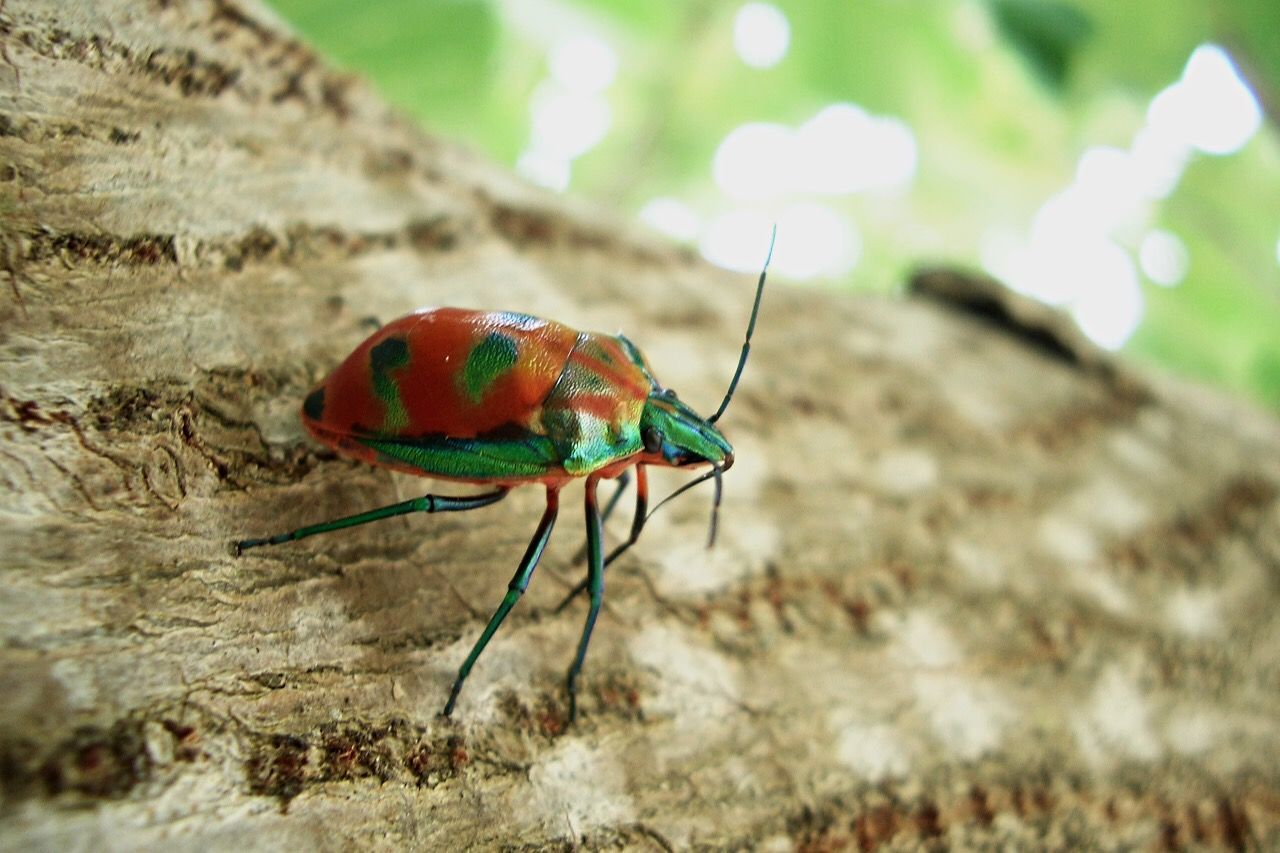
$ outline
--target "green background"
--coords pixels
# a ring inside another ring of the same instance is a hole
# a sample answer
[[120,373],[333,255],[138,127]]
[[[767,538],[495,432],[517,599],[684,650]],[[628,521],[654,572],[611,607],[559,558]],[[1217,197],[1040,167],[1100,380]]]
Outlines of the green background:
[[1280,3],[1270,0],[1207,3],[1188,0],[911,0],[778,0],[790,24],[790,49],[781,62],[764,70],[747,67],[734,51],[732,34],[739,3],[644,0],[505,0],[386,0],[358,4],[337,0],[272,0],[279,13],[339,65],[366,75],[387,98],[436,133],[460,139],[511,166],[530,140],[530,98],[547,75],[547,44],[517,24],[513,12],[578,23],[605,38],[618,53],[618,75],[606,93],[613,120],[604,141],[574,161],[570,191],[632,213],[655,196],[672,196],[707,214],[733,206],[712,183],[711,160],[724,135],[743,122],[768,121],[797,126],[827,104],[841,100],[905,121],[915,133],[920,163],[909,191],[892,199],[854,195],[831,202],[857,225],[864,251],[851,273],[810,283],[843,288],[893,290],[921,263],[945,262],[978,267],[983,236],[991,227],[1026,228],[1043,202],[1070,183],[1082,151],[1096,145],[1129,146],[1155,94],[1178,79],[1197,44],[1214,43],[1227,50],[1263,107],[1263,127],[1240,151],[1226,156],[1194,155],[1174,193],[1151,209],[1149,226],[1173,231],[1188,248],[1186,279],[1171,289],[1143,280],[1144,317],[1124,352],[1280,407],[1280,146],[1275,119],[1280,100]]

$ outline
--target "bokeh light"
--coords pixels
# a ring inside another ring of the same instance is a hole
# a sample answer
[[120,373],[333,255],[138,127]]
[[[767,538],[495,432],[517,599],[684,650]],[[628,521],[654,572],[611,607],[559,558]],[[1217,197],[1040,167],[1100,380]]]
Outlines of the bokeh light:
[[775,199],[790,194],[841,195],[873,191],[903,191],[910,187],[917,168],[917,147],[913,131],[900,118],[872,116],[853,103],[837,103],[826,107],[795,130],[777,123],[753,122],[737,126],[724,138],[713,157],[712,172],[716,185],[727,197],[737,200]]
[[[1123,345],[1138,328],[1145,306],[1131,251],[1136,252],[1144,274],[1150,281],[1166,287],[1178,284],[1186,275],[1190,254],[1181,240],[1170,232],[1146,229],[1157,207],[1175,191],[1195,151],[1223,156],[1240,150],[1260,129],[1260,108],[1227,54],[1215,45],[1202,45],[1194,50],[1177,82],[1160,91],[1151,101],[1144,124],[1128,149],[1092,145],[1081,154],[1072,183],[1046,200],[1033,217],[1025,245],[1005,234],[989,237],[983,248],[983,266],[1018,290],[1047,303],[1068,308],[1086,335],[1099,345],[1113,350]],[[1144,234],[1139,244],[1134,234]]]
[[410,3],[345,5],[268,0],[342,65],[371,76],[393,102],[415,114],[433,134],[461,137],[540,185],[630,211],[651,229],[699,250],[713,263],[756,274],[775,223],[780,227],[774,267],[780,282],[817,280],[891,293],[918,263],[980,264],[1017,290],[1067,311],[1093,340],[1254,392],[1280,406],[1280,375],[1264,366],[1280,363],[1280,247],[1273,210],[1280,206],[1280,137],[1259,95],[1280,89],[1271,18],[1243,4],[1218,4],[1210,15],[1195,0],[1049,3],[966,0],[948,4],[806,4],[783,0],[721,4],[619,4],[595,0],[499,0],[416,8]]
[[791,188],[791,172],[795,163],[794,131],[780,124],[754,122],[741,125],[730,132],[716,150],[712,164],[712,173],[716,186],[729,198],[737,200],[773,199],[785,193]]
[[860,236],[848,217],[828,205],[814,202],[798,202],[787,206],[780,212],[777,223],[779,232],[787,234],[789,239],[775,249],[774,262],[780,275],[802,280],[820,276],[836,277],[847,274],[857,263],[861,250]]
[[1071,312],[1084,334],[1100,346],[1114,350],[1123,345],[1138,327],[1144,308],[1144,301],[1132,260],[1128,252],[1109,240],[1086,241],[1076,246],[1068,267],[1060,273],[1073,277],[1072,287]]
[[1192,153],[1190,147],[1177,137],[1166,134],[1150,125],[1139,130],[1130,146],[1131,179],[1146,197],[1155,200],[1167,198],[1178,185]]
[[522,153],[516,163],[516,168],[519,173],[534,183],[553,190],[562,191],[568,188],[572,172],[572,166],[569,158],[539,149],[531,149]]
[[794,157],[797,189],[818,194],[841,194],[880,190],[903,189],[909,186],[915,174],[918,154],[914,134],[904,122],[896,118],[872,116],[854,103],[836,103],[823,109],[798,129]]
[[1198,46],[1188,60],[1181,79],[1161,92],[1153,99],[1148,114],[1149,125],[1166,136],[1209,154],[1224,155],[1236,152],[1252,138],[1261,125],[1261,109],[1254,94],[1243,80],[1231,59],[1222,48],[1211,44]]
[[[861,256],[861,235],[849,211],[815,199],[863,194],[899,195],[909,190],[917,170],[918,151],[914,132],[899,118],[873,115],[854,103],[842,102],[828,105],[795,128],[772,122],[747,122],[730,131],[714,153],[711,172],[714,183],[728,201],[741,204],[767,204],[784,240],[780,240],[773,264],[779,275],[797,280],[848,275]],[[761,210],[731,208],[712,218],[700,244],[705,258],[729,269],[748,271],[758,253],[760,233],[767,233],[768,218]]]
[[583,25],[569,10],[551,6],[559,11],[550,15],[568,21],[568,34],[552,36],[546,31],[541,18],[509,10],[515,23],[540,41],[550,42],[547,58],[549,77],[535,86],[529,105],[531,130],[529,143],[516,160],[516,170],[531,181],[549,189],[563,191],[568,188],[572,177],[574,160],[599,145],[608,133],[612,123],[612,112],[605,93],[615,79],[619,62],[617,54],[608,41],[589,30],[572,32]]
[[702,229],[701,217],[683,201],[670,197],[659,197],[651,200],[642,207],[639,213],[641,221],[663,234],[679,241],[688,243],[696,240]]
[[1143,239],[1139,249],[1139,260],[1144,275],[1154,283],[1168,287],[1176,286],[1185,278],[1189,264],[1189,253],[1184,243],[1177,235],[1165,230],[1155,229],[1148,233]]
[[596,146],[607,134],[611,121],[611,113],[607,101],[599,94],[578,92],[562,89],[556,84],[545,82],[535,91],[531,103],[532,125],[532,149],[572,160]]
[[784,13],[771,3],[752,2],[743,6],[736,15],[733,27],[733,39],[735,50],[742,61],[750,67],[761,69],[772,67],[785,58],[790,42],[790,25]]
[[553,79],[567,90],[584,94],[599,93],[608,88],[613,81],[617,71],[618,59],[615,51],[605,40],[596,36],[583,34],[570,36],[557,41],[552,48],[548,62]]
[[[739,208],[722,213],[711,220],[702,236],[699,247],[702,255],[713,263],[727,269],[745,273],[757,271],[761,268],[770,239],[774,222],[761,211]],[[778,258],[775,253],[775,270]]]

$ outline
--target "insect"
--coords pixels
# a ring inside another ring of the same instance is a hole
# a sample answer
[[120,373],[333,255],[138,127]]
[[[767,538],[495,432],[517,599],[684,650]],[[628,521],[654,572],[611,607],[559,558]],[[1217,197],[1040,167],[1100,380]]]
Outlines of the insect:
[[[760,275],[738,364],[719,408],[707,419],[699,415],[658,382],[641,351],[624,336],[576,331],[560,323],[518,313],[476,311],[453,308],[425,309],[393,321],[370,336],[304,398],[302,423],[315,439],[345,455],[376,465],[421,476],[491,486],[492,490],[460,497],[431,494],[265,538],[234,542],[236,554],[260,546],[282,544],[403,514],[468,511],[495,504],[518,485],[540,483],[546,488],[546,508],[503,598],[459,670],[441,715],[449,717],[472,667],[528,585],[550,536],[558,514],[560,489],[574,480],[585,477],[587,578],[566,597],[562,607],[583,591],[589,592],[589,610],[566,681],[570,722],[577,717],[577,683],[603,598],[605,567],[637,541],[649,516],[646,467],[711,468],[667,497],[662,503],[711,478],[716,483],[708,545],[714,541],[722,475],[735,461],[731,445],[716,425],[734,395],[748,357],[777,228]],[[602,524],[629,481],[629,470],[634,468],[637,496],[629,537],[604,556]],[[617,478],[618,488],[602,513],[596,496],[599,481]]]

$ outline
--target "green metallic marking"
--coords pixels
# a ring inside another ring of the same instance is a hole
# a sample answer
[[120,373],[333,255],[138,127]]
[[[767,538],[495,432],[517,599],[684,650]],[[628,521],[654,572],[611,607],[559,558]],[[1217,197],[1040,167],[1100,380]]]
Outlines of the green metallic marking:
[[601,373],[600,369],[590,362],[597,361],[607,370],[618,364],[613,352],[595,336],[579,343],[574,352],[576,358],[572,359],[566,369],[567,374],[563,381],[567,380],[568,386],[574,389],[575,394],[589,393],[610,396],[618,391],[607,376]]
[[583,336],[543,408],[542,422],[547,434],[554,442],[566,472],[575,476],[585,475],[643,449],[638,422],[643,403],[626,399],[626,390],[615,385],[611,377],[619,372],[613,369],[619,362],[614,351],[593,337]]
[[677,464],[681,458],[690,457],[711,462],[717,464],[732,453],[732,447],[715,425],[708,422],[679,400],[660,394],[650,395],[642,411],[639,425],[641,431],[652,430],[662,437],[664,454],[670,463]]
[[648,368],[640,351],[630,340],[620,333],[616,339],[632,364],[641,369],[642,373],[652,381],[652,377],[649,372]]
[[399,390],[391,375],[392,370],[404,367],[409,362],[409,347],[403,339],[391,337],[374,346],[370,351],[371,372],[375,394],[385,405],[385,412],[381,432],[393,435],[404,430],[409,426],[409,417],[400,396]]
[[612,424],[608,420],[568,409],[546,411],[544,418],[549,434],[557,438],[558,449],[563,456],[562,465],[567,473],[577,476],[592,472],[615,460],[639,451],[642,447],[639,428],[633,423]]
[[575,387],[579,394],[592,394],[604,396],[610,396],[617,391],[606,379],[599,374],[592,371],[580,370],[575,367],[574,371]]
[[472,349],[459,376],[459,381],[462,391],[472,403],[479,403],[493,383],[513,367],[518,359],[518,350],[515,341],[510,337],[499,332],[492,332],[480,343]]
[[488,439],[462,439],[443,436],[431,436],[407,440],[362,438],[358,440],[390,461],[410,465],[428,474],[466,479],[529,477],[542,476],[560,465],[555,447],[547,437],[530,433],[518,438]]

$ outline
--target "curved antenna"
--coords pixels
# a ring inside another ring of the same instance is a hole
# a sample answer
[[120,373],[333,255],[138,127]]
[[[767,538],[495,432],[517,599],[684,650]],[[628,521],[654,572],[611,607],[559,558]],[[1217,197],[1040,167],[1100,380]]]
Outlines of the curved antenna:
[[[746,364],[761,304],[767,272],[776,242],[777,228],[776,223],[772,229],[769,249],[758,281],[751,313],[739,360],[727,391],[718,409],[706,422],[713,423],[723,415],[735,392]],[[718,528],[718,515],[722,497],[722,479],[723,467],[713,464],[711,470],[684,484],[652,507],[644,517],[646,521],[667,503],[692,488],[712,478],[715,482],[715,490],[709,527],[707,548],[714,546]],[[622,554],[634,543],[634,539],[629,541],[609,555],[608,563]]]
[[772,256],[776,239],[777,225],[775,224],[772,230],[770,246],[759,278],[753,306],[738,364],[723,400],[716,412],[707,419],[708,423],[714,423],[723,415],[736,389],[744,369],[749,353],[752,339],[761,303],[767,270]]
[[718,514],[722,496],[722,481],[721,474],[723,469],[718,466],[714,466],[712,470],[715,486],[715,492],[710,520],[707,547],[708,549],[713,547],[715,542],[718,524]]
[[692,488],[716,476],[720,468],[712,466],[713,468],[681,486],[664,498],[649,511],[646,516],[646,520],[650,519],[661,507],[675,498]]
[[718,526],[718,513],[722,495],[722,482],[721,478],[723,467],[714,465],[710,470],[679,487],[656,504],[645,516],[646,523],[664,505],[692,488],[711,479],[715,480],[715,493],[712,509],[707,547],[713,547]]

